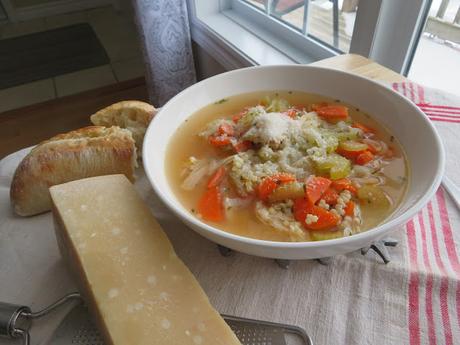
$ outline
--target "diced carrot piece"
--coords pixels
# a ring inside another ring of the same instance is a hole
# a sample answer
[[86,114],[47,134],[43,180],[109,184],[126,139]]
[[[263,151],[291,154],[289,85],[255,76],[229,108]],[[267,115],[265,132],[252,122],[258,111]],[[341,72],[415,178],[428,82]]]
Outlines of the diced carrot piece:
[[331,180],[328,179],[323,177],[312,177],[307,179],[306,184],[306,195],[311,204],[315,204],[321,197],[326,190],[328,189],[331,184]]
[[207,188],[212,188],[218,186],[222,180],[226,173],[225,167],[224,166],[220,166],[222,167],[219,167],[209,181],[208,180]]
[[295,176],[291,174],[287,173],[278,173],[272,176],[271,177],[277,181],[277,185],[278,184],[289,182],[292,182],[296,180]]
[[329,104],[325,102],[320,102],[322,103],[315,103],[310,105],[311,112],[312,111],[316,111],[320,109],[321,108],[328,106]]
[[345,215],[348,216],[353,217],[354,215],[355,203],[353,201],[349,201],[346,205],[344,209]]
[[338,192],[340,192],[344,190],[348,190],[349,191],[354,195],[356,195],[357,191],[356,187],[354,186],[350,180],[346,178],[342,178],[342,179],[333,180],[331,186],[333,188]]
[[211,136],[209,137],[209,141],[213,146],[218,147],[224,146],[230,144],[231,144],[231,138],[227,136],[223,135],[219,136]]
[[244,108],[242,111],[237,114],[235,114],[232,118],[232,120],[234,123],[238,123],[241,118],[247,113],[247,108]]
[[243,140],[245,141],[240,141],[238,142],[233,146],[236,152],[244,152],[252,148],[253,147],[253,143],[252,142],[248,140]]
[[302,225],[305,224],[305,220],[307,215],[307,210],[308,206],[311,206],[311,203],[305,198],[294,199],[293,211],[294,219],[302,224]]
[[225,134],[229,136],[233,136],[234,134],[234,127],[228,123],[223,123],[218,127],[217,132],[217,133],[219,136]]
[[339,147],[339,148],[336,149],[336,153],[337,153],[346,158],[354,161],[359,155],[365,152],[366,152],[366,150],[360,151],[348,151],[343,149]]
[[328,204],[331,205],[335,205],[337,202],[339,195],[336,190],[332,188],[328,188],[324,193],[321,198],[322,199]]
[[266,201],[270,195],[279,185],[283,183],[295,181],[295,177],[293,175],[284,173],[281,173],[266,177],[262,181],[258,187],[258,196],[261,200]]
[[311,214],[318,217],[318,220],[309,224],[305,223],[305,227],[311,230],[324,230],[329,229],[339,224],[340,218],[339,216],[325,209],[318,206],[313,205],[307,210],[307,214]]
[[278,185],[275,180],[270,177],[267,177],[259,184],[258,189],[258,196],[261,200],[266,201],[270,195],[276,188]]
[[357,141],[349,140],[350,141],[341,142],[336,151],[336,152],[345,157],[349,159],[353,160],[362,153],[363,153],[368,149],[368,145]]
[[[297,221],[301,222],[304,227],[310,230],[323,230],[331,228],[337,225],[340,220],[339,216],[325,209],[315,205],[313,205],[305,198],[300,199],[296,199],[294,202],[294,217]],[[306,219],[308,214],[318,217],[317,221],[307,224]]]
[[298,111],[298,110],[294,108],[291,108],[287,110],[284,114],[285,114],[291,118],[295,118]]
[[363,124],[358,122],[354,122],[352,125],[352,127],[360,129],[365,133],[375,133],[375,131],[374,129],[367,126]]
[[232,120],[235,124],[239,122],[239,121],[243,116],[243,114],[242,113],[238,113],[238,114],[232,116]]
[[370,143],[367,143],[368,147],[368,151],[372,153],[373,154],[377,154],[379,151],[379,149],[375,147],[375,146]]
[[367,164],[368,163],[374,159],[374,155],[369,151],[368,150],[356,157],[356,164],[363,165]]
[[318,105],[314,104],[313,103],[312,108],[318,115],[322,117],[326,120],[328,121],[335,122],[340,120],[344,120],[348,118],[348,108],[344,106],[338,105]]
[[224,212],[223,208],[222,197],[219,188],[216,186],[206,190],[206,191],[202,197],[199,201],[197,209],[200,214],[204,220],[218,222],[222,221],[224,218]]
[[394,151],[392,150],[394,149],[388,148],[383,154],[384,157],[387,158],[393,158],[395,155]]

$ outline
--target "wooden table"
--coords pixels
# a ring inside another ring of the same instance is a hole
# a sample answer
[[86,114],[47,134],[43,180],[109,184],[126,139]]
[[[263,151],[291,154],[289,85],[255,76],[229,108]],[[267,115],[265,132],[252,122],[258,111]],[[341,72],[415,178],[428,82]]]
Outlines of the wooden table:
[[[54,135],[84,126],[89,124],[89,116],[100,108],[120,100],[128,98],[146,99],[146,92],[143,80],[139,79],[90,91],[77,95],[70,96],[10,111],[0,114],[0,159],[6,155],[25,147],[33,145]],[[391,82],[402,81],[405,77],[362,56],[351,54],[345,54],[316,62],[311,65],[337,69],[358,74],[373,79]]]
[[390,82],[398,82],[406,80],[403,76],[371,60],[359,55],[353,54],[345,54],[323,60],[310,64],[314,66],[326,67],[353,73],[372,79]]

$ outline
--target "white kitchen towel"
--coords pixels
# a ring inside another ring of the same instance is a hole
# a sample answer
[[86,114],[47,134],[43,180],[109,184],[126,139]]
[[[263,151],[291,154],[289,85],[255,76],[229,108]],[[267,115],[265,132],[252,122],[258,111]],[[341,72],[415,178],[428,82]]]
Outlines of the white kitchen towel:
[[[457,344],[460,338],[460,268],[458,256],[460,249],[460,214],[442,188],[426,207],[408,224],[391,235],[401,242],[397,247],[388,249],[393,260],[385,266],[372,252],[363,257],[359,252],[336,256],[326,267],[315,261],[293,261],[288,269],[282,269],[271,260],[236,253],[229,257],[222,257],[213,243],[201,237],[181,223],[155,196],[142,170],[138,170],[136,187],[170,238],[178,254],[196,276],[215,307],[222,313],[252,318],[298,325],[307,331],[316,345],[343,344]],[[16,166],[28,150],[23,150],[13,154],[0,161],[0,300],[26,304],[38,309],[76,288],[66,267],[60,257],[54,236],[50,213],[24,219],[14,215],[9,204],[9,185]],[[448,153],[447,173],[455,183],[460,184],[458,164],[460,153],[456,132],[460,130],[460,99],[409,83],[391,84],[396,91],[403,92],[426,110],[440,132]],[[32,344],[45,344],[65,313],[61,312],[42,320],[33,327]],[[11,344],[6,340],[0,339],[0,345]]]

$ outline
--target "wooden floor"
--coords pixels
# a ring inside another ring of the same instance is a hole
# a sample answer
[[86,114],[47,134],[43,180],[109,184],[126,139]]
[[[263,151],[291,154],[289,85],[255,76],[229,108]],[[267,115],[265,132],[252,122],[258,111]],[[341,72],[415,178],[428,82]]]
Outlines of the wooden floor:
[[147,100],[147,93],[144,78],[138,78],[78,94],[57,99],[6,112],[0,114],[0,159],[9,154],[22,148],[34,145],[54,135],[85,126],[90,125],[89,116],[100,109],[118,101],[130,99]]

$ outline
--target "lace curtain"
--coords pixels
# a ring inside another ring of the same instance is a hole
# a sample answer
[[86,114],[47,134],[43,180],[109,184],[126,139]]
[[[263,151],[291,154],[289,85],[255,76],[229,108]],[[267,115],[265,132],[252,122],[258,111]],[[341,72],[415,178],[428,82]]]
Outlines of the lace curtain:
[[163,105],[177,93],[196,82],[196,77],[191,45],[191,41],[186,2],[185,0],[133,0],[133,6],[139,34],[143,48],[144,58],[146,65],[146,79],[149,97],[152,104],[158,107]]

